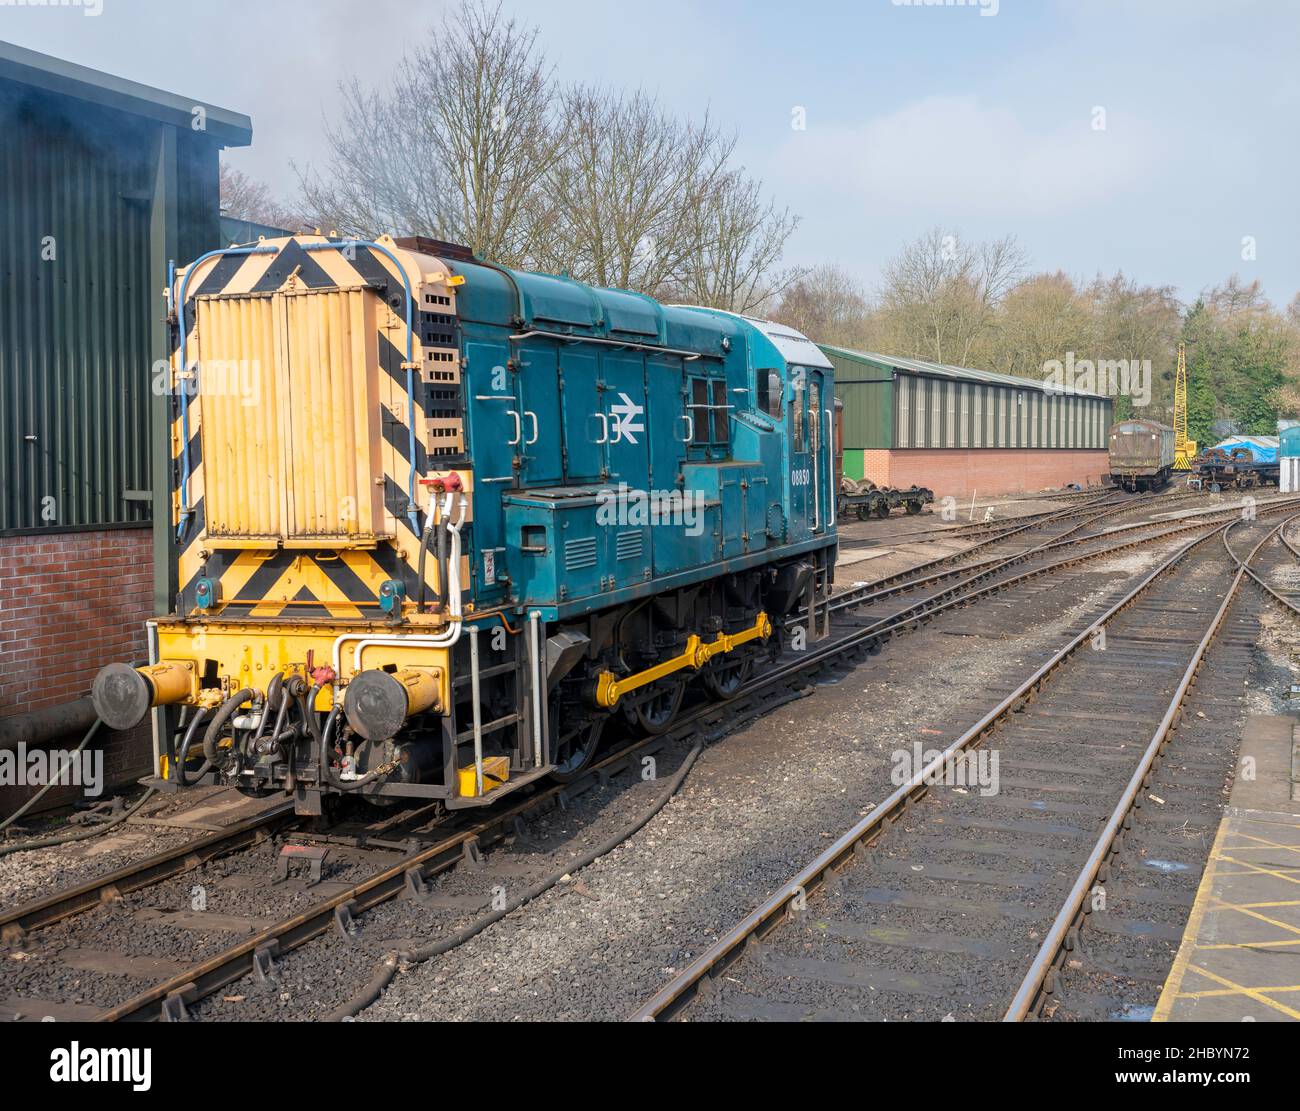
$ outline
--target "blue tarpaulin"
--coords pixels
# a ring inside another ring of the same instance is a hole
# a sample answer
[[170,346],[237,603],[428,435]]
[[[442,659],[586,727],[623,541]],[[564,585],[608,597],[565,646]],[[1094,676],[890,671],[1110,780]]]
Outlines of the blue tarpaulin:
[[1224,440],[1214,447],[1229,453],[1235,448],[1245,447],[1251,450],[1256,463],[1277,464],[1279,451],[1279,436],[1261,436],[1237,435]]

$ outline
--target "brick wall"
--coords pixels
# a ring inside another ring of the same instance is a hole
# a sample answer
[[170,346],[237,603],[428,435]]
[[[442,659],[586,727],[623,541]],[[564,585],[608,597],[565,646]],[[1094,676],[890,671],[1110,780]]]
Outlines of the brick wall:
[[907,487],[914,484],[932,489],[937,498],[1031,492],[1060,487],[1072,482],[1082,485],[1097,485],[1108,468],[1106,450],[924,449],[897,449],[864,452],[864,470],[868,478],[880,485]]
[[[862,452],[864,478],[880,486],[896,485],[891,479],[891,456],[895,453],[885,449],[867,449]],[[912,485],[909,481],[903,485]]]
[[[6,716],[60,704],[88,694],[96,671],[106,662],[145,660],[147,653],[144,622],[153,615],[152,539],[149,528],[130,528],[0,538],[0,724]],[[125,733],[102,731],[94,743],[103,749],[106,781],[110,786],[132,781],[150,770],[151,747],[148,723]],[[0,787],[0,813],[10,813],[31,792]],[[52,804],[69,801],[79,793],[56,789],[46,797]],[[59,747],[74,748],[77,738]]]

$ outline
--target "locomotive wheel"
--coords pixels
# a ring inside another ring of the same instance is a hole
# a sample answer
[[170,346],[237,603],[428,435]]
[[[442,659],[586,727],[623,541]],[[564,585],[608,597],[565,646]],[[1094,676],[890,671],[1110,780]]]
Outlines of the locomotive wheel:
[[752,669],[753,657],[746,655],[738,659],[727,661],[721,659],[710,662],[700,675],[701,681],[705,691],[712,699],[723,701],[733,698],[748,679]]
[[915,515],[920,513],[923,505],[918,501],[910,500],[906,503],[906,511],[908,515]]
[[646,734],[655,735],[665,732],[675,721],[683,701],[687,685],[685,681],[677,681],[664,685],[647,699],[636,707],[634,712],[636,725]]
[[875,508],[875,515],[879,518],[883,519],[888,517],[890,513],[890,505],[885,501],[880,501]]
[[865,521],[869,519],[871,515],[871,508],[865,504],[861,504],[856,507],[856,515],[859,521]]
[[605,726],[609,719],[608,715],[603,715],[591,720],[584,720],[578,726],[565,730],[560,725],[557,707],[551,713],[552,758],[555,766],[550,778],[562,783],[570,782],[584,772],[593,760],[599,748]]

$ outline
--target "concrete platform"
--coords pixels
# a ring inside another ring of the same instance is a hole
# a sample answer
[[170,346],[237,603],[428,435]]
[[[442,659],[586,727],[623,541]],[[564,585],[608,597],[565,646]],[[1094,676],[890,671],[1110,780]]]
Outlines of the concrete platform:
[[1292,716],[1251,717],[1243,737],[1236,779],[1188,920],[1182,943],[1153,1015],[1153,1021],[1300,1021],[1300,726]]

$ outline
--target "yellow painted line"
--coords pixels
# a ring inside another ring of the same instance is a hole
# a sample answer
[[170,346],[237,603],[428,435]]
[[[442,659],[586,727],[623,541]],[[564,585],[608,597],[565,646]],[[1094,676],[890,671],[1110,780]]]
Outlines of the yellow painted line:
[[1267,875],[1289,883],[1300,884],[1300,877],[1286,875],[1285,872],[1300,871],[1300,869],[1282,868],[1268,868],[1256,865],[1251,862],[1228,856],[1223,856],[1222,860],[1247,869],[1244,873],[1229,873],[1229,875]]
[[[1228,997],[1243,993],[1237,989],[1217,989],[1192,992],[1187,993],[1183,998],[1198,999],[1220,997]],[[1280,993],[1291,992],[1300,992],[1300,985],[1286,985],[1282,986],[1259,987],[1252,990],[1262,992]]]
[[1190,964],[1191,955],[1195,948],[1211,898],[1211,891],[1218,861],[1230,820],[1226,815],[1222,820],[1216,834],[1179,949],[1151,1018],[1152,1022],[1167,1022],[1175,1001],[1181,991],[1183,980]]
[[[1251,841],[1261,845],[1282,850],[1300,853],[1300,845],[1290,845],[1276,842],[1271,840],[1246,833],[1238,830],[1239,835],[1247,838]],[[1240,850],[1257,847],[1255,845],[1231,846],[1230,851]]]
[[1276,948],[1300,945],[1300,939],[1293,940],[1258,941],[1235,943],[1224,943],[1206,944],[1197,946],[1199,951],[1228,950],[1251,950],[1269,948]]
[[1300,1021],[1300,1011],[1265,996],[1262,992],[1270,989],[1260,989],[1243,986],[1200,967],[1191,965],[1189,970],[1231,990],[1226,995],[1243,995],[1261,1004]]
[[[1260,869],[1254,866],[1248,866],[1248,870],[1242,871],[1220,871],[1218,874],[1219,878],[1227,878],[1251,876],[1259,873]],[[1280,868],[1274,870],[1283,878],[1287,878],[1283,873],[1300,871],[1300,869]]]
[[1268,917],[1248,908],[1244,905],[1238,905],[1220,901],[1219,905],[1222,909],[1234,911],[1276,927],[1284,932],[1300,937],[1300,928],[1278,920]]

